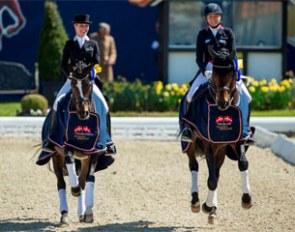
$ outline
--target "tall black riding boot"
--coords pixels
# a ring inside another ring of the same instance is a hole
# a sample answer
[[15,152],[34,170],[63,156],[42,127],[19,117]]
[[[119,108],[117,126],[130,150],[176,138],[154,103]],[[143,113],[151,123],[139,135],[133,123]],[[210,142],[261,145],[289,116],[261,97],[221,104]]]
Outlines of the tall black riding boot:
[[[179,136],[181,141],[188,142],[192,142],[193,133],[190,127],[184,122],[180,119],[179,118],[180,122],[180,131]],[[184,112],[183,116],[185,116],[187,113],[189,108],[190,102],[186,101],[185,101],[185,103],[183,107]]]
[[253,137],[255,130],[255,129],[253,126],[251,129],[250,124],[250,119],[251,103],[249,103],[248,108],[249,106],[249,111],[247,119],[249,127],[249,129],[250,137],[247,139],[246,144],[249,145],[253,145],[255,142]]
[[107,126],[109,135],[111,138],[111,119],[109,111],[106,116],[108,117],[106,117],[107,121]]
[[[106,122],[107,120],[107,127],[109,136],[111,137],[111,119],[110,114],[108,111],[107,115],[106,119],[107,118]],[[116,152],[116,146],[113,144],[109,145],[107,147],[107,153],[110,154],[116,154],[117,150]]]
[[51,153],[55,151],[54,148],[54,144],[50,142],[51,141],[47,138],[50,137],[55,131],[56,133],[57,127],[57,112],[52,109],[52,116],[51,114],[50,124],[48,128],[48,137],[43,141],[42,148],[43,151]]

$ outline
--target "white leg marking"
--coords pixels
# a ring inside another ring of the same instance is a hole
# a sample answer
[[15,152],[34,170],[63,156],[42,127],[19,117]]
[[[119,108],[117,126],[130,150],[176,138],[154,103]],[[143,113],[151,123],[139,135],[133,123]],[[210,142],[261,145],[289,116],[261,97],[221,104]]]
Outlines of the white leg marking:
[[198,173],[197,171],[193,171],[191,172],[192,182],[192,186],[191,190],[192,194],[194,192],[199,192],[198,187]]
[[207,194],[206,205],[209,207],[213,207],[214,205],[217,209],[218,204],[217,199],[217,190],[214,191],[208,190],[208,196]]
[[78,206],[77,213],[78,217],[84,215],[85,211],[85,191],[83,190],[82,189],[81,194],[78,198]]
[[75,168],[75,164],[73,163],[71,164],[66,164],[67,169],[68,171],[70,183],[71,187],[77,187],[78,185],[78,179]]
[[248,170],[244,171],[239,172],[241,173],[242,188],[242,192],[245,193],[250,193],[250,188],[249,181]]
[[85,196],[86,209],[85,213],[87,214],[91,214],[92,212],[92,208],[94,204],[94,198],[93,200],[94,192],[94,182],[87,182],[86,185],[86,198]]
[[59,189],[58,194],[59,194],[60,206],[60,212],[65,211],[69,212],[68,211],[68,207],[67,202],[66,193],[65,189]]

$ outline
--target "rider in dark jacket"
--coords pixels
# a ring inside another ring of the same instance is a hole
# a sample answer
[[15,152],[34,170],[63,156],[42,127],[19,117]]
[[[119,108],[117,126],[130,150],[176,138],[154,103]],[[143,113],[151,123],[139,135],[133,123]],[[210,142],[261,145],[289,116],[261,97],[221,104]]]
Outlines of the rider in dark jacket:
[[[200,30],[197,37],[196,46],[196,62],[199,67],[199,71],[197,73],[195,77],[191,82],[191,86],[186,96],[186,109],[188,109],[190,103],[194,95],[197,91],[200,85],[206,83],[212,74],[212,59],[210,55],[208,50],[208,46],[211,46],[215,51],[219,51],[224,48],[228,50],[229,52],[236,51],[236,45],[234,36],[233,31],[229,28],[224,27],[221,23],[223,12],[219,5],[214,3],[209,3],[204,9],[204,16],[208,25],[205,29]],[[249,110],[249,105],[240,107],[242,112],[245,114],[243,118],[243,126],[249,131],[243,133],[243,137],[249,137],[247,133],[250,133],[248,118]],[[185,126],[180,133],[182,141],[191,142],[192,140],[192,133],[191,129],[187,126]],[[251,100],[251,96],[245,87],[241,87],[241,97],[246,97],[249,104]],[[252,138],[248,138],[248,142],[252,144]],[[239,85],[243,85],[242,81]]]

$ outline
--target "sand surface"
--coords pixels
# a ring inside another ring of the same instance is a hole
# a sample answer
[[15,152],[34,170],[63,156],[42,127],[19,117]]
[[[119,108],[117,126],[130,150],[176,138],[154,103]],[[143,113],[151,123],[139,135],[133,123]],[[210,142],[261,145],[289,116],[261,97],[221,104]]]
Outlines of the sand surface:
[[[288,164],[278,157],[271,153],[270,149],[263,149],[253,146],[247,154],[250,164],[249,170],[251,190],[254,204],[250,210],[243,210],[240,203],[241,197],[240,176],[237,163],[227,159],[222,167],[218,190],[219,207],[217,213],[217,225],[208,225],[207,216],[203,213],[193,214],[190,209],[190,174],[186,155],[181,153],[179,142],[131,141],[116,141],[118,152],[115,163],[106,170],[96,173],[94,219],[92,224],[79,223],[76,214],[76,199],[67,192],[69,208],[70,226],[63,228],[59,227],[59,205],[55,175],[48,170],[47,166],[36,166],[33,145],[40,142],[32,139],[0,139],[0,231],[151,231],[156,232],[181,231],[185,232],[194,231],[279,231],[295,231],[295,167]],[[200,197],[202,202],[206,199],[207,189],[206,183],[207,175],[207,167],[204,159],[199,159],[200,168],[199,181]]]

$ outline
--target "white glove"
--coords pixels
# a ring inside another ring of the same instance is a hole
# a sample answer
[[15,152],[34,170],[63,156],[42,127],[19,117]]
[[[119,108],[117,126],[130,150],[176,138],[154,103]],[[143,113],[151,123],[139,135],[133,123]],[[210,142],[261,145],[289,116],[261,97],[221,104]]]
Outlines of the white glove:
[[204,73],[206,78],[209,79],[212,77],[212,71],[208,70],[206,70],[205,73]]

